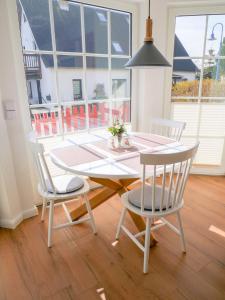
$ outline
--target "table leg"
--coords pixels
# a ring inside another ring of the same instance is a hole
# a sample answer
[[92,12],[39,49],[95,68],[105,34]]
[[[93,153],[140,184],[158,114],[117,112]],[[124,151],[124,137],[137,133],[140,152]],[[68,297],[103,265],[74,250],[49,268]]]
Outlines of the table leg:
[[[132,183],[138,180],[136,179],[123,179],[118,181],[116,180],[107,179],[99,178],[90,178],[91,180],[104,186],[99,192],[89,199],[90,204],[92,209],[96,208],[99,205],[106,201],[110,198],[116,194],[120,195],[120,196],[125,192],[127,191],[127,187]],[[139,231],[144,231],[145,229],[145,223],[144,219],[140,216],[128,210],[131,217],[136,226]],[[76,220],[78,219],[87,213],[86,206],[83,204],[77,208],[70,212],[70,213],[72,220]],[[152,233],[151,236],[151,247],[155,246],[157,242]]]
[[[93,210],[95,208],[104,202],[117,193],[117,192],[106,187],[104,188],[102,188],[100,192],[94,195],[93,197],[89,198],[90,205]],[[85,204],[81,204],[79,207],[70,212],[71,217],[73,221],[77,220],[78,219],[87,213],[86,205]]]

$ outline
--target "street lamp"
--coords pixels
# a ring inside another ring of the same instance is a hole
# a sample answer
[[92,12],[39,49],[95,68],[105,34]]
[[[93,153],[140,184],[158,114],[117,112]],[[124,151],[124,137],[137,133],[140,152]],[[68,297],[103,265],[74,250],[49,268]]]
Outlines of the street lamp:
[[[213,41],[217,40],[216,39],[214,32],[214,30],[217,25],[220,25],[221,27],[221,33],[220,44],[218,54],[219,57],[221,54],[222,47],[223,41],[223,32],[224,28],[222,23],[217,23],[213,26],[212,31],[212,32],[209,39],[207,40]],[[220,59],[217,59],[216,68],[216,80],[219,80],[220,68]]]

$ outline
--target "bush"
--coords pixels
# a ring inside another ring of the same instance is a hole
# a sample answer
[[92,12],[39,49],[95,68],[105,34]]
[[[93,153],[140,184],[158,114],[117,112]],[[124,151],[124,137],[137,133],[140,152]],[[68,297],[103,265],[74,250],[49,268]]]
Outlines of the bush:
[[[204,79],[202,83],[202,96],[206,97],[210,96],[219,97],[225,97],[225,81],[223,80],[219,81],[212,79]],[[199,85],[199,81],[198,80],[194,80],[192,81],[185,81],[176,83],[172,88],[172,96],[198,96]]]

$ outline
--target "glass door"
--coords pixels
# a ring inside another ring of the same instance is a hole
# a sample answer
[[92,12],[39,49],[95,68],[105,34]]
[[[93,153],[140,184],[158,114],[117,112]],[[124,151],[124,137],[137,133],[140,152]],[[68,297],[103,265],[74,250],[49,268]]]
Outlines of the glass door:
[[200,144],[199,150],[195,160],[195,165],[198,171],[205,173],[225,173],[224,159],[225,151],[225,51],[225,14],[215,14],[213,15],[205,14],[195,15],[176,16],[172,78],[171,93],[171,114],[173,119],[187,122],[187,126],[183,136],[184,143],[192,143],[198,140]]

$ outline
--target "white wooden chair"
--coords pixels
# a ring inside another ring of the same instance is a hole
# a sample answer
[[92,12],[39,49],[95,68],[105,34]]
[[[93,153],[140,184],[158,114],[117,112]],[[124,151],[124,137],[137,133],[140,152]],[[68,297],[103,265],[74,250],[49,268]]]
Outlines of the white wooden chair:
[[[184,234],[181,221],[180,210],[183,205],[183,196],[185,187],[194,156],[198,148],[198,143],[193,148],[179,153],[162,154],[146,153],[140,153],[140,160],[143,165],[143,171],[142,184],[141,188],[132,190],[123,194],[121,198],[124,206],[119,222],[116,235],[116,239],[119,239],[121,228],[144,253],[144,259],[143,272],[148,273],[148,267],[150,240],[150,232],[164,225],[166,225],[179,235],[181,238],[183,252],[186,252]],[[125,216],[127,210],[146,218],[146,230],[135,234],[132,233],[123,225]],[[163,217],[174,213],[177,215],[179,227],[178,229]],[[152,168],[153,175],[151,185],[146,183],[146,167]],[[154,218],[161,219],[160,223],[151,227],[152,221]],[[144,247],[137,238],[141,236],[145,236],[145,243]],[[157,178],[157,174],[162,173],[161,178]]]
[[175,139],[177,141],[179,141],[186,126],[186,123],[184,122],[176,121],[167,119],[155,118],[151,120],[151,133],[153,133],[161,135]]
[[[46,208],[48,203],[49,203],[48,241],[48,247],[51,247],[52,243],[52,233],[53,229],[59,229],[67,227],[75,224],[79,224],[85,221],[90,221],[94,234],[96,234],[96,228],[94,219],[90,205],[87,196],[88,191],[89,193],[89,186],[86,180],[80,177],[68,174],[57,176],[52,177],[51,175],[45,158],[43,145],[41,143],[37,143],[35,138],[32,132],[29,136],[29,139],[31,146],[40,181],[38,185],[38,190],[39,194],[43,197],[43,204],[42,209],[41,220],[44,221],[44,217]],[[76,221],[72,221],[72,220],[65,204],[66,201],[76,200],[78,197],[82,197],[85,202],[88,214],[87,218],[86,216]],[[54,214],[54,206],[56,206],[61,204],[65,211],[65,213],[68,219],[67,223],[56,225],[53,224]]]

